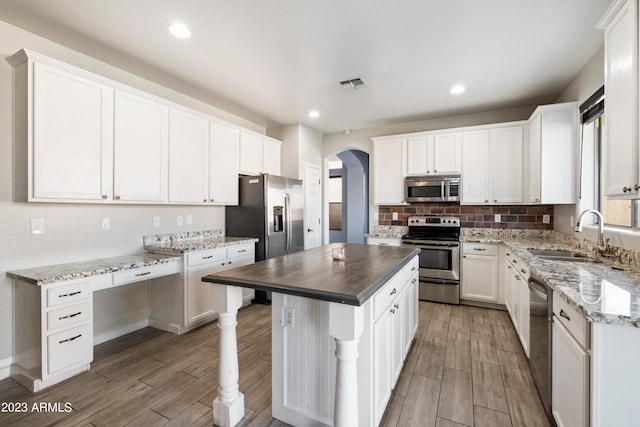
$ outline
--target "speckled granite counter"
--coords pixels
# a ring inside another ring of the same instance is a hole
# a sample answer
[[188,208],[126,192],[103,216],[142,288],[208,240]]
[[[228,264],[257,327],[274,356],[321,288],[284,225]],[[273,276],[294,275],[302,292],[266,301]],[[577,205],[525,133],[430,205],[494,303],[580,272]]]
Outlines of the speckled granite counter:
[[39,286],[52,283],[111,273],[173,262],[180,262],[181,258],[176,256],[157,254],[144,253],[139,254],[107,258],[85,261],[32,268],[10,271],[6,273],[7,276],[28,283]]
[[258,238],[234,237],[223,236],[223,230],[210,230],[208,231],[190,232],[174,234],[152,235],[148,235],[143,237],[144,248],[151,252],[173,254],[181,254],[186,252],[204,250],[235,245],[257,242]]
[[[561,297],[585,316],[588,321],[640,327],[640,268],[632,264],[604,259],[602,263],[576,263],[545,260],[530,253],[528,249],[551,249],[570,250],[593,256],[594,252],[572,242],[573,237],[567,237],[555,232],[503,233],[482,233],[469,230],[460,237],[462,242],[478,242],[504,244],[508,247],[524,262],[529,265],[530,271],[554,289],[554,297]],[[635,259],[635,255],[623,253],[626,251],[617,248],[618,256],[624,261]]]
[[404,226],[385,226],[375,225],[372,231],[369,233],[364,234],[364,238],[396,238],[398,239],[408,232],[408,227]]

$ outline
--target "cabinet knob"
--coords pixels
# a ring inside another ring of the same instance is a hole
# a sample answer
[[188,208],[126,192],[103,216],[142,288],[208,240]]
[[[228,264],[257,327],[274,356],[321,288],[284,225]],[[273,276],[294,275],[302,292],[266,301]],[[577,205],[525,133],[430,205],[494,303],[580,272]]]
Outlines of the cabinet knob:
[[636,184],[634,186],[634,190],[637,191],[640,189],[640,185]]
[[483,201],[486,203],[487,203],[490,201],[487,199]]
[[118,195],[114,197],[114,199],[119,200],[120,200],[120,195],[119,197]]
[[437,173],[439,171],[435,170],[434,169],[434,173]]
[[629,188],[626,186],[623,187],[623,192],[625,193],[629,191]]
[[210,202],[214,202],[214,199],[210,199]]
[[107,199],[108,196],[105,194],[104,193],[101,197],[103,198],[101,199]]
[[207,201],[207,199],[203,199],[203,202],[206,203]]
[[498,202],[497,199],[494,199],[494,203],[497,203]]

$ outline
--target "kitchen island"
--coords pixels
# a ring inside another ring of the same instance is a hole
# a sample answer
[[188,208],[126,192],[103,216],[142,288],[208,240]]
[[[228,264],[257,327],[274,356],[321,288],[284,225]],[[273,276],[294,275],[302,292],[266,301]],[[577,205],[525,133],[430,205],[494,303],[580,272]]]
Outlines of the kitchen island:
[[[417,310],[418,250],[410,248],[341,244],[328,245],[259,262],[255,264],[206,276],[202,280],[213,284],[214,300],[219,317],[220,339],[219,380],[219,394],[213,405],[214,423],[223,426],[234,426],[244,417],[244,397],[238,388],[238,369],[236,335],[236,313],[241,304],[243,287],[272,292],[272,416],[293,425],[373,426],[379,423],[417,328]],[[332,248],[345,248],[345,260],[333,260]]]

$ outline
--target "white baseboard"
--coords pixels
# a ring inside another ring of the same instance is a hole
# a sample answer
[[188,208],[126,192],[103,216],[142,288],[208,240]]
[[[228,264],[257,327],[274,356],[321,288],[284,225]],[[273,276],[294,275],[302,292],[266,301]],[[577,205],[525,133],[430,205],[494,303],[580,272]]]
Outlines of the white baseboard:
[[13,362],[13,358],[10,356],[3,359],[0,359],[0,380],[8,378],[11,376],[11,366]]
[[138,321],[120,328],[104,333],[98,336],[94,336],[93,342],[94,346],[130,333],[149,326],[149,319],[144,319],[139,321]]

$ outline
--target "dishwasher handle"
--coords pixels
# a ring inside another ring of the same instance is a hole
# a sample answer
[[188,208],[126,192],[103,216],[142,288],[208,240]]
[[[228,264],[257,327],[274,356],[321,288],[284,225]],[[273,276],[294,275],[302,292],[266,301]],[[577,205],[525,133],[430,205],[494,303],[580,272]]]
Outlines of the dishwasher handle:
[[533,292],[536,296],[542,300],[547,301],[548,299],[548,294],[546,285],[545,285],[537,280],[532,278],[530,278],[528,282],[528,286],[531,292]]

